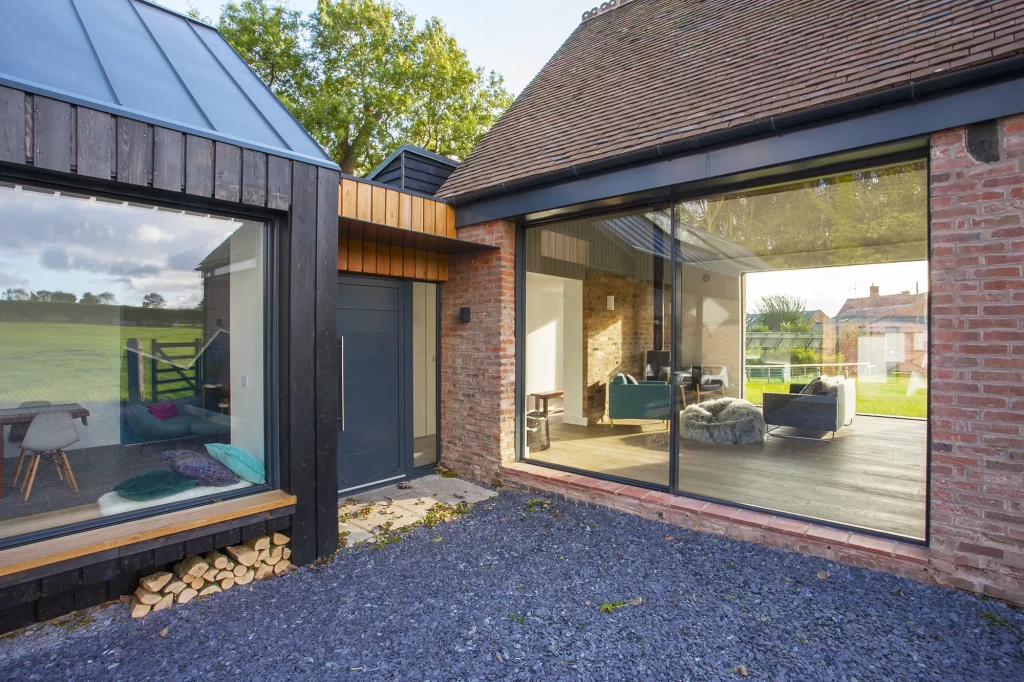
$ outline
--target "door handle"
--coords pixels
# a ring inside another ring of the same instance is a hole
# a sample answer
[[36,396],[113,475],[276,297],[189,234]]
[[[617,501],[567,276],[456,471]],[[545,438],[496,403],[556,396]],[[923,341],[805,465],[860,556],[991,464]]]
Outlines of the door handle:
[[339,366],[340,370],[339,379],[339,414],[338,419],[342,431],[345,431],[345,372],[344,363],[345,357],[344,340],[344,336],[341,336],[339,346]]

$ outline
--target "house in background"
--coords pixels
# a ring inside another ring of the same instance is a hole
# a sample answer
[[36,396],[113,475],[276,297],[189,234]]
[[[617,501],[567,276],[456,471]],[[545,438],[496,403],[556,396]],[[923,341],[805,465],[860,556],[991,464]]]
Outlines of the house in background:
[[859,374],[862,379],[876,380],[892,372],[907,374],[925,372],[927,367],[928,340],[928,293],[911,293],[907,291],[897,294],[880,295],[878,285],[871,285],[868,297],[848,299],[834,318],[834,326],[838,353],[850,362],[867,363],[867,371],[863,367]]
[[[437,194],[455,206],[458,236],[497,248],[494,252],[452,258],[442,298],[442,459],[460,474],[560,495],[740,538],[895,572],[1024,603],[1024,573],[1016,560],[1024,524],[1019,501],[1024,475],[1015,458],[1024,444],[1017,391],[1021,381],[1021,248],[1024,136],[1024,10],[1018,2],[954,3],[937,10],[926,2],[843,1],[819,8],[798,0],[735,6],[689,0],[612,0],[591,12]],[[831,369],[807,398],[745,386],[746,273],[817,270],[819,286],[828,286],[827,268],[885,264],[928,265],[930,304],[915,294],[856,299],[824,326],[850,336],[840,355],[857,356],[853,367]],[[770,437],[763,443],[702,442],[678,414],[721,396],[752,398],[775,435],[803,436],[804,441]],[[927,401],[902,412],[928,416],[891,418],[855,411],[863,399],[874,405]],[[886,369],[884,376],[856,376],[864,352]],[[907,370],[928,386],[926,394],[908,385]],[[556,408],[539,417],[540,393]],[[460,324],[457,311],[470,307],[473,321]]]

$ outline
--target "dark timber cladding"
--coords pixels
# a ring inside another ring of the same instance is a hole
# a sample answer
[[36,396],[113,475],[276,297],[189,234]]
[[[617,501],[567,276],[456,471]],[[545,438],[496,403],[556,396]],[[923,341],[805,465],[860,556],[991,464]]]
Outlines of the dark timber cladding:
[[442,185],[459,165],[456,161],[422,148],[407,144],[403,144],[368,175],[366,179],[400,189],[408,190],[431,196],[435,195]]
[[[50,183],[211,211],[251,213],[277,225],[276,260],[271,268],[277,279],[278,324],[276,332],[278,398],[282,409],[270,415],[280,423],[268,433],[278,433],[280,488],[298,498],[288,525],[291,529],[295,564],[302,564],[335,551],[337,540],[335,433],[337,358],[334,337],[338,235],[339,173],[335,169],[306,163],[116,115],[0,85],[0,175],[18,181]],[[64,594],[53,608],[43,605],[38,586],[25,591],[38,601],[38,614],[57,614],[117,595],[108,588],[90,588],[88,598]],[[112,564],[103,564],[120,576],[128,569]],[[150,555],[139,566],[162,563]]]

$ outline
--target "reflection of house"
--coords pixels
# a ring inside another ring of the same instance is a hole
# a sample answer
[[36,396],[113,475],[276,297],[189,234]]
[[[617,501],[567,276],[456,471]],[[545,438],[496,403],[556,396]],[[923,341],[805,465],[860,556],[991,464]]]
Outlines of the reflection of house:
[[832,321],[837,337],[837,349],[846,362],[870,363],[859,371],[863,378],[869,375],[883,375],[889,372],[904,372],[923,371],[927,363],[927,316],[928,294],[904,292],[898,294],[880,295],[878,285],[871,285],[869,296],[848,299]]
[[[233,319],[237,323],[243,315],[248,320],[256,313],[253,309],[258,298],[254,297],[245,302],[246,284],[244,272],[251,272],[253,277],[257,277],[260,231],[248,226],[241,226],[212,251],[197,267],[203,279],[203,295],[202,308],[204,343],[212,341],[204,354],[204,381],[226,385],[230,385],[230,359],[231,347],[227,336],[214,338],[219,330],[231,331]],[[253,279],[252,283],[258,286],[259,280]]]

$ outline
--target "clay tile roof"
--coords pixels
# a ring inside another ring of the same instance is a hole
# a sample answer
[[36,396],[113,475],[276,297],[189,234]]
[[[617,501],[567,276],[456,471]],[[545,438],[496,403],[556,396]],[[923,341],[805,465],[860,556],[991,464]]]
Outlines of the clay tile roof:
[[1024,52],[1024,3],[1019,0],[634,0],[582,22],[438,193],[443,197],[457,196],[583,164],[876,92]]

